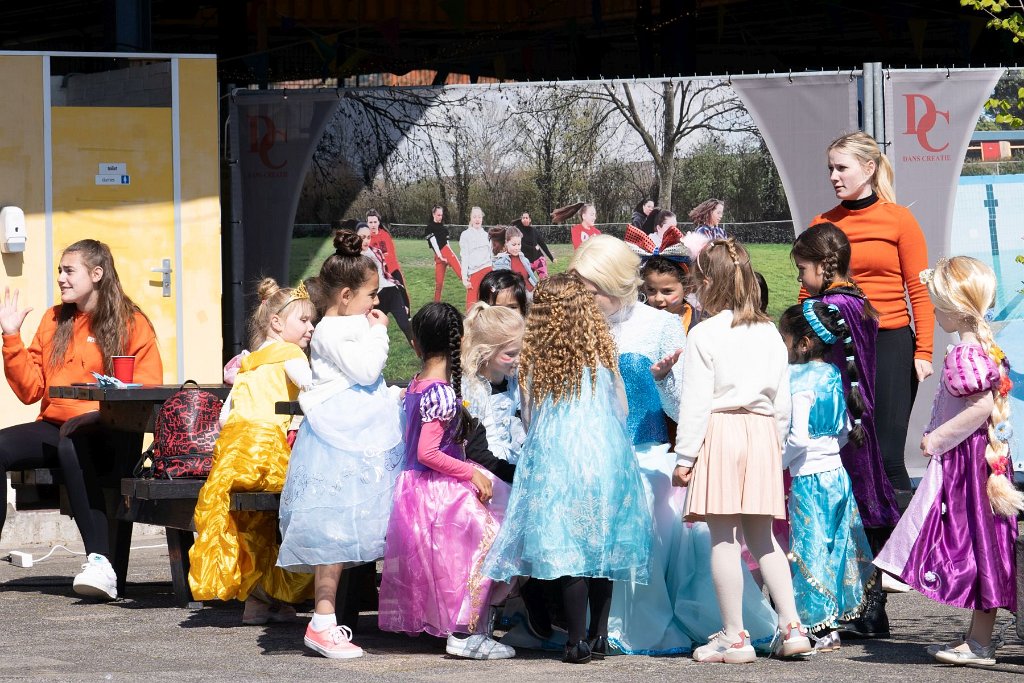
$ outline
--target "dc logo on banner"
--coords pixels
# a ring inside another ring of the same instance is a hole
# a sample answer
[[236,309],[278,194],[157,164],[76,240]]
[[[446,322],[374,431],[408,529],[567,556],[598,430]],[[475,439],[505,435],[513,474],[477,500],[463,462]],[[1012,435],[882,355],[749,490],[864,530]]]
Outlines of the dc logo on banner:
[[[920,147],[929,152],[936,153],[946,150],[949,146],[948,140],[939,147],[933,146],[929,136],[941,116],[944,120],[947,128],[950,122],[950,116],[948,111],[942,111],[938,110],[933,100],[924,94],[916,93],[908,93],[903,95],[906,101],[907,114],[905,135],[916,135]],[[921,111],[918,117],[918,103],[920,103]]]
[[287,164],[287,159],[277,164],[271,163],[270,152],[278,139],[287,143],[287,132],[277,128],[272,118],[268,116],[248,116],[249,130],[250,153],[258,154],[262,164],[271,169],[279,169]]

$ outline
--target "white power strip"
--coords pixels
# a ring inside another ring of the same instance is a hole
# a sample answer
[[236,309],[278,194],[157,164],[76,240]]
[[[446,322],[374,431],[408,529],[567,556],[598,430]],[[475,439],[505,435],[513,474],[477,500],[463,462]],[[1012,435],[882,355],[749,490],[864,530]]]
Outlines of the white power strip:
[[31,553],[29,553],[18,551],[10,551],[10,560],[13,565],[25,568],[31,568],[33,565],[33,558]]

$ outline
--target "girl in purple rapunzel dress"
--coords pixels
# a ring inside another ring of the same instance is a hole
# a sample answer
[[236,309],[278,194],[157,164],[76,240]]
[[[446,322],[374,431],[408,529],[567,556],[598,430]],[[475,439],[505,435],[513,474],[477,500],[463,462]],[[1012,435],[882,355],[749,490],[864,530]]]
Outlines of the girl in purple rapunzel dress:
[[1007,441],[1010,437],[1008,395],[1011,386],[1005,356],[995,343],[985,313],[995,299],[996,279],[991,268],[971,257],[955,256],[920,274],[936,307],[936,319],[946,332],[958,332],[961,341],[947,353],[929,424],[921,444],[923,455],[932,459],[912,501],[875,564],[937,602],[974,610],[969,628],[961,639],[928,650],[938,661],[949,664],[995,665],[992,637],[997,608],[1016,610],[1014,545],[1017,535],[1017,513],[1024,508],[1024,496],[1013,487]]

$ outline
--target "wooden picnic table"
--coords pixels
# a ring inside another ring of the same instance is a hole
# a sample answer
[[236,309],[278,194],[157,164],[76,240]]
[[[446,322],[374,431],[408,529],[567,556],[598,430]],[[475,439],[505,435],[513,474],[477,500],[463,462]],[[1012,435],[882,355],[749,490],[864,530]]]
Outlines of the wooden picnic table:
[[[163,403],[183,387],[179,384],[167,385],[149,385],[122,389],[92,385],[52,386],[49,392],[50,397],[99,402],[100,424],[109,430],[109,457],[96,463],[107,471],[100,478],[108,508],[111,560],[117,579],[118,595],[124,595],[132,533],[134,522],[163,526],[166,530],[173,586],[178,603],[187,603],[192,599],[187,583],[188,551],[193,542],[191,523],[197,497],[204,480],[149,481],[134,478],[133,471],[141,458],[143,434],[153,431],[156,417]],[[227,397],[231,387],[223,384],[198,386],[222,399]]]

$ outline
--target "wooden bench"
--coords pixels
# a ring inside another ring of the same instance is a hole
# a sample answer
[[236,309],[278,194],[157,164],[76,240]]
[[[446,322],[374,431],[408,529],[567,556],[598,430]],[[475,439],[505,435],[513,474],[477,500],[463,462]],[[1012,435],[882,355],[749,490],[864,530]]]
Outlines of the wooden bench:
[[15,505],[17,509],[59,509],[64,514],[69,514],[69,506],[65,496],[61,495],[61,486],[63,482],[62,471],[58,468],[41,468],[37,469],[16,471],[10,472],[10,481],[15,494]]
[[[121,521],[163,526],[166,532],[173,593],[177,605],[199,608],[202,604],[194,601],[188,581],[190,566],[189,552],[194,543],[194,512],[198,497],[205,480],[195,479],[157,480],[153,479],[124,478],[120,484],[125,508],[117,513]],[[376,586],[376,568],[373,562],[343,572],[336,599],[336,610],[346,624],[354,626],[357,622],[361,601],[367,587],[371,585]],[[231,494],[230,510],[235,511],[261,511],[277,513],[281,494],[266,492],[237,492]],[[115,553],[114,569],[119,579],[119,593],[123,586],[121,577],[127,576],[128,552]],[[123,533],[119,550],[130,544],[130,530]]]

